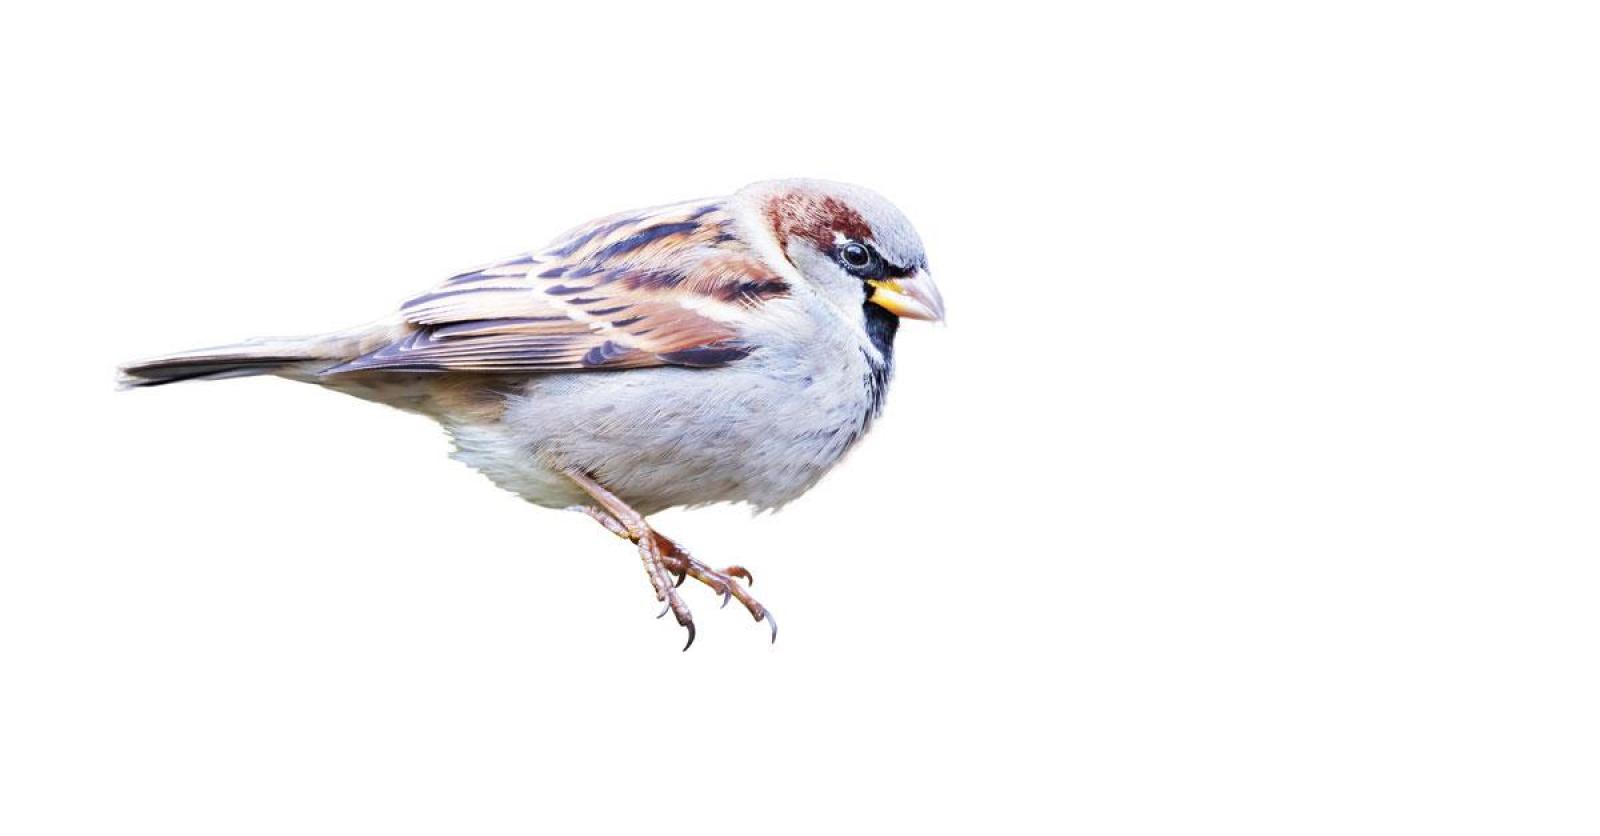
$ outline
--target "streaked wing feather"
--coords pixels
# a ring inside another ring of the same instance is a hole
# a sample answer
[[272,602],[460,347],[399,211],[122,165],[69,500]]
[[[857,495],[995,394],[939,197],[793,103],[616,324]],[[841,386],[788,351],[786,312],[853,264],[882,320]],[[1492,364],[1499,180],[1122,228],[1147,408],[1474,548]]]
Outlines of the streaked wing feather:
[[745,357],[754,347],[739,341],[739,323],[770,301],[788,294],[788,286],[733,234],[733,219],[720,201],[698,201],[608,217],[567,233],[546,249],[458,275],[402,305],[403,336],[325,373],[404,371],[530,372],[587,369],[623,369],[667,365],[698,367],[722,365]]

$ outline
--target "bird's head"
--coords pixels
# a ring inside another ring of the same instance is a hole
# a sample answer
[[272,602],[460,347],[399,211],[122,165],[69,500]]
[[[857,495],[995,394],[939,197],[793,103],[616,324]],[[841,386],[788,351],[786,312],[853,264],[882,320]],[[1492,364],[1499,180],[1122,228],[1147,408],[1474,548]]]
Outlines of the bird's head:
[[855,307],[864,310],[869,321],[874,318],[875,308],[901,318],[942,321],[944,317],[943,301],[929,274],[926,255],[916,231],[902,213],[880,195],[861,187],[828,181],[796,179],[756,183],[740,191],[739,200],[757,212],[776,243],[781,255],[822,295],[842,308]]

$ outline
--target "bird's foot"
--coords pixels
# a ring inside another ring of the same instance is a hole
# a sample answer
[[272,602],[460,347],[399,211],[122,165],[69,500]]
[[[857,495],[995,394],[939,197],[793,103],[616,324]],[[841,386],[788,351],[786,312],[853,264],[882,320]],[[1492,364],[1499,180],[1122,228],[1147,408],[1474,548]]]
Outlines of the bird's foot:
[[637,543],[658,601],[663,602],[664,606],[658,618],[671,611],[679,624],[688,631],[688,639],[683,649],[687,650],[693,644],[696,634],[691,612],[678,593],[673,577],[683,573],[670,565],[666,550],[662,546],[662,538],[650,531],[646,536],[640,537]]
[[[657,598],[664,605],[657,617],[663,617],[670,611],[689,632],[689,640],[684,649],[693,643],[695,632],[691,613],[676,592],[686,577],[693,577],[723,596],[723,607],[732,599],[737,599],[757,622],[768,622],[774,643],[778,627],[772,613],[748,593],[746,586],[753,585],[753,577],[747,569],[736,565],[716,570],[693,558],[686,549],[648,526],[642,517],[636,517],[634,528],[630,529],[609,512],[589,506],[574,506],[571,510],[581,512],[595,520],[617,536],[635,543],[639,548]],[[581,474],[574,476],[574,480],[609,499],[614,499]]]
[[[748,592],[745,585],[753,583],[753,577],[745,568],[735,565],[717,571],[692,557],[687,551],[670,539],[652,530],[651,538],[657,542],[664,567],[682,582],[684,576],[693,577],[724,597],[722,606],[726,606],[730,598],[738,600],[757,622],[768,622],[771,633],[771,640],[775,642],[777,634],[776,620],[767,609]],[[740,584],[738,578],[744,579],[745,584]]]

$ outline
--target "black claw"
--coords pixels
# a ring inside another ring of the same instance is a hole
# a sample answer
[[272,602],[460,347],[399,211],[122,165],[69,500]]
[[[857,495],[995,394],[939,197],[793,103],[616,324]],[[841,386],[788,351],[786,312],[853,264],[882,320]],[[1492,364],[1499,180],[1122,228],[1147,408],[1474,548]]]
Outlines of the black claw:
[[664,605],[663,610],[655,617],[658,619],[664,617],[670,609],[670,603]]
[[696,636],[696,631],[692,622],[684,625],[688,632],[688,641],[682,650],[687,651],[694,641]]
[[769,622],[771,631],[771,643],[775,644],[778,628],[775,618],[772,615],[770,611],[764,611],[764,618]]
[[675,587],[681,587],[685,580],[687,573],[686,569],[685,571],[677,574],[676,577]]
[[724,597],[721,606],[718,608],[725,608],[727,605],[731,597],[731,590],[725,586],[723,592]]

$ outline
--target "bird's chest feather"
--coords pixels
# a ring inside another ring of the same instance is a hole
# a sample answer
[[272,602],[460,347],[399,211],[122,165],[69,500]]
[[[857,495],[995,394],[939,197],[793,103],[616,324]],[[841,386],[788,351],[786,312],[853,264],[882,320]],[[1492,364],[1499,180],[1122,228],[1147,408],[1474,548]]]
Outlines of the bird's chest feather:
[[[485,451],[473,456],[460,430],[456,432],[463,458],[527,499],[545,505],[572,504],[559,479],[547,479],[539,472],[562,466],[579,466],[644,513],[675,506],[744,501],[762,509],[782,505],[809,489],[865,433],[879,404],[888,370],[876,368],[857,346],[812,346],[762,351],[734,365],[715,370],[660,368],[618,373],[579,373],[536,378],[511,399],[497,427],[467,430],[486,440],[474,444]],[[511,473],[511,480],[495,476],[495,470]]]

